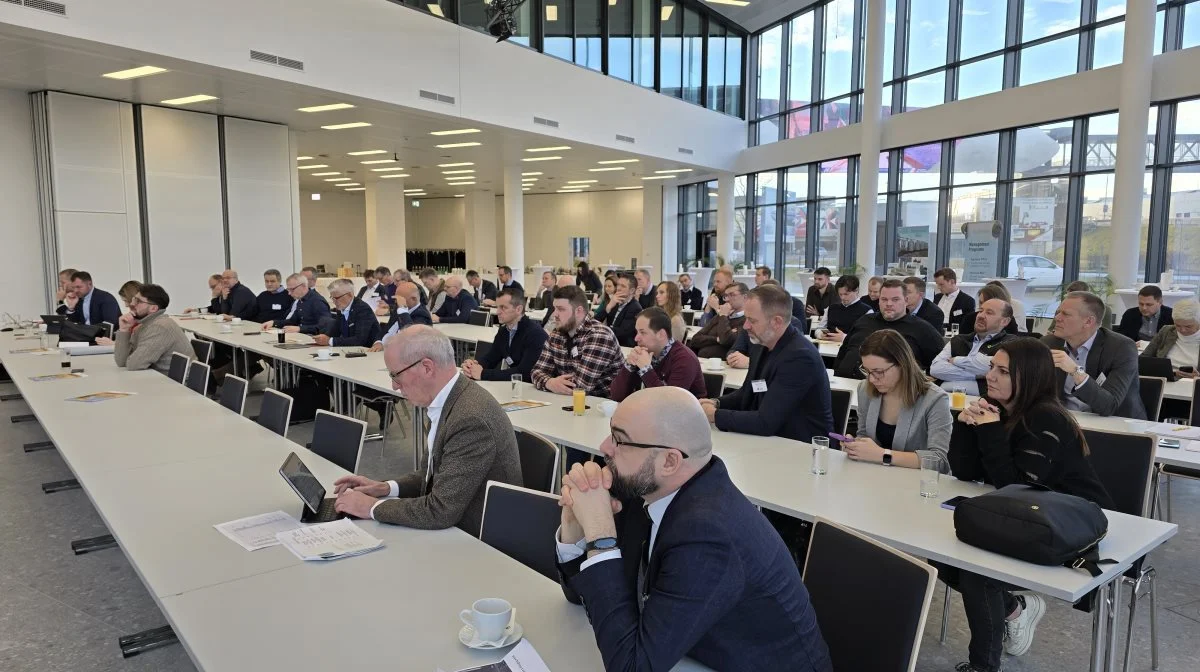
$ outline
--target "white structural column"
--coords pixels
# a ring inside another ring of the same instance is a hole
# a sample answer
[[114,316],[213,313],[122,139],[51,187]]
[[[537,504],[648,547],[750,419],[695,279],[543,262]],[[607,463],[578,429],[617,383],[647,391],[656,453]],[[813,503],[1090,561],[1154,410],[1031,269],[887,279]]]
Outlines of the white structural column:
[[[520,278],[524,268],[524,239],[523,198],[521,168],[517,166],[505,167],[504,178],[504,263],[514,269],[514,273]],[[492,250],[496,248],[493,240]]]
[[[689,248],[680,249],[679,245],[678,202],[678,188],[659,188],[658,193],[658,203],[657,210],[660,214],[662,225],[661,230],[663,238],[663,277],[666,278],[690,257],[693,251]],[[651,199],[644,197],[644,208],[649,205]]]
[[[465,196],[466,251],[467,267],[478,270],[482,273],[487,273],[497,265],[496,223],[495,212],[495,196],[492,190],[470,191]],[[521,273],[518,269],[513,273]]]
[[880,179],[878,157],[881,145],[882,90],[886,19],[885,0],[866,0],[866,11],[864,69],[864,88],[861,127],[861,149],[859,167],[859,192],[856,233],[855,263],[864,268],[864,281],[876,272],[878,183]]
[[657,281],[666,280],[675,269],[673,258],[672,265],[667,266],[664,244],[664,227],[675,233],[675,219],[669,224],[665,222],[663,215],[663,198],[664,186],[646,186],[642,191],[642,241],[639,259],[641,264],[653,266],[656,270],[659,277],[653,279]]
[[365,199],[367,265],[373,268],[382,265],[392,268],[403,267],[406,262],[406,220],[404,186],[404,179],[390,179],[366,184]]
[[1116,169],[1114,183],[1109,270],[1116,287],[1128,287],[1135,281],[1138,269],[1139,239],[1142,215],[1145,147],[1151,92],[1156,2],[1141,1],[1128,3],[1125,25],[1124,50],[1120,87]]
[[[734,251],[734,189],[735,177],[733,173],[723,172],[718,174],[717,203],[717,239],[716,244],[718,256],[722,258],[729,264]],[[752,261],[747,258],[746,262]]]

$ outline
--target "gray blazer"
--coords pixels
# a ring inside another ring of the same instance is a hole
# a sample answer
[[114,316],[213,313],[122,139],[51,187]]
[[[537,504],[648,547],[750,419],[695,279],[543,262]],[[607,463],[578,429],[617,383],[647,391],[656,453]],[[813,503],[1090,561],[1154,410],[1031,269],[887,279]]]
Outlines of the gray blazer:
[[170,368],[171,355],[175,352],[185,355],[190,359],[194,359],[194,350],[188,337],[179,325],[167,316],[166,311],[160,310],[143,319],[133,332],[117,331],[114,335],[114,358],[117,365],[132,370],[143,370],[152,368],[166,374]]
[[[948,472],[948,450],[953,420],[950,411],[948,393],[930,383],[926,390],[913,406],[903,409],[898,416],[892,451],[916,452],[920,454],[936,454],[942,459],[942,471]],[[870,396],[867,391],[867,381],[863,381],[858,390],[858,436],[876,440],[875,428],[878,421],[882,403],[882,396]]]
[[[1098,330],[1091,351],[1087,356],[1085,370],[1089,377],[1085,383],[1074,391],[1074,395],[1089,406],[1091,411],[1102,416],[1116,416],[1134,419],[1146,419],[1146,413],[1141,400],[1136,345],[1130,338],[1103,327]],[[1066,399],[1064,390],[1066,373],[1055,368],[1055,383],[1060,399]],[[1052,349],[1064,350],[1064,339],[1047,334],[1041,341]],[[1101,385],[1096,379],[1101,375],[1105,376]]]
[[492,480],[519,486],[523,485],[520,460],[514,431],[508,417],[491,394],[464,375],[460,375],[447,397],[432,450],[432,476],[427,485],[425,469],[398,478],[399,497],[378,505],[374,512],[376,520],[421,529],[444,529],[455,525],[473,536],[479,536],[487,481]]

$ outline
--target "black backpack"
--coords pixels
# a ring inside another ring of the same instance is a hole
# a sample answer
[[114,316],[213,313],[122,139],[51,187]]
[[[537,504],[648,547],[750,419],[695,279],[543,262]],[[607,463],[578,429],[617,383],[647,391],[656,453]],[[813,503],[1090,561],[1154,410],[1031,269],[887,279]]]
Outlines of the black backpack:
[[1073,568],[1083,568],[1093,576],[1102,574],[1098,564],[1114,561],[1099,559],[1098,545],[1107,533],[1108,521],[1100,506],[1084,498],[1053,491],[1038,485],[1012,484],[989,493],[964,500],[954,510],[955,531],[959,540],[980,548],[1040,565],[1062,565]]

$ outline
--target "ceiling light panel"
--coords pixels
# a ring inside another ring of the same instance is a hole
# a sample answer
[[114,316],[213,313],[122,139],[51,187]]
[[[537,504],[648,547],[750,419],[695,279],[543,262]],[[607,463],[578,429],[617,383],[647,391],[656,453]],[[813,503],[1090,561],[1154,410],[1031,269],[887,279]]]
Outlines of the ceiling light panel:
[[558,151],[564,151],[572,149],[570,146],[550,146],[552,147],[529,148],[524,151],[531,153],[543,152]]
[[352,179],[344,176],[339,178],[328,178],[323,181],[330,182],[340,182],[349,181]]
[[525,162],[546,161],[559,160],[563,158],[560,156],[544,156],[542,157],[530,157],[524,158],[521,160]]
[[644,188],[641,186],[628,186],[626,187],[616,187],[615,190],[639,190]]
[[326,164],[310,164],[312,165],[298,166],[297,167],[298,170],[306,170],[324,168],[330,167]]
[[640,162],[640,159],[630,158],[631,159],[611,160],[599,161],[596,163],[603,165],[623,164],[630,163],[635,163]]
[[393,173],[391,174],[387,174],[376,176],[380,179],[386,179],[401,178],[410,177],[411,175],[403,173]]
[[341,173],[337,171],[332,171],[330,172],[310,173],[311,176],[321,177],[328,176],[336,175],[340,175]]
[[141,66],[135,68],[103,74],[103,77],[112,79],[125,80],[131,79],[167,72],[167,69],[154,66]]
[[298,108],[297,111],[309,113],[313,113],[330,111],[355,108],[354,105],[346,103],[336,103],[332,104]]
[[476,164],[473,162],[460,162],[456,163],[438,164],[438,168],[449,168],[460,167],[473,166]]
[[480,146],[483,143],[477,142],[463,142],[461,143],[453,143],[436,145],[437,148],[443,149],[460,148]]
[[374,150],[365,150],[352,152],[348,152],[347,155],[352,156],[357,156],[374,155],[387,153],[387,150],[378,149]]
[[398,162],[394,159],[376,159],[374,160],[361,161],[361,164],[366,165],[370,165],[392,163]]
[[371,126],[372,124],[365,122],[351,122],[347,123],[321,126],[322,129],[329,130],[340,130],[365,127]]
[[543,175],[543,172],[524,172],[523,171],[522,176],[539,176]]
[[658,175],[654,176],[644,176],[640,178],[643,180],[653,180],[672,179],[676,176],[672,175]]
[[429,134],[436,136],[444,136],[461,135],[479,133],[481,129],[467,128],[466,129],[462,129],[439,131],[434,131]]
[[460,170],[452,170],[442,171],[442,175],[468,174],[475,173],[475,169],[462,169]]
[[405,169],[401,167],[388,167],[384,168],[374,168],[370,170],[373,172],[385,172],[402,171]]
[[295,158],[298,161],[311,160],[315,157],[309,156],[299,156]]
[[219,99],[215,96],[204,94],[195,95],[160,101],[162,104],[178,106],[216,100]]
[[617,166],[619,167],[590,168],[588,172],[601,172],[618,171],[622,171],[626,168]]
[[588,184],[597,183],[598,180],[593,179],[591,180],[573,180],[567,181],[567,184]]
[[351,192],[354,192],[365,191],[365,187],[355,187],[351,188],[348,188],[343,191]]
[[694,170],[690,168],[683,168],[681,169],[657,170],[654,172],[657,174],[673,174],[691,172]]

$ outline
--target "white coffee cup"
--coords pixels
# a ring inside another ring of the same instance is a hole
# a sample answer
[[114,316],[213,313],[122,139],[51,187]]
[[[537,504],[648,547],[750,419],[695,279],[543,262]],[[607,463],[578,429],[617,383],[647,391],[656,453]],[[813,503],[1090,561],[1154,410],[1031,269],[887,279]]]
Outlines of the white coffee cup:
[[228,324],[222,324],[220,327],[220,333],[232,333],[232,325]]
[[476,638],[480,641],[496,641],[502,639],[512,616],[513,609],[510,603],[500,598],[485,598],[476,601],[469,610],[462,610],[459,615],[463,623],[472,626],[476,633]]
[[232,325],[239,325],[242,323],[242,319],[238,317],[233,317],[231,321]]
[[611,400],[604,400],[599,402],[599,408],[606,418],[610,418],[613,416],[619,404],[615,401]]
[[319,360],[327,360],[331,359],[332,355],[332,349],[319,349],[316,354],[316,358]]
[[706,361],[706,368],[710,370],[719,370],[724,367],[722,367],[722,360],[719,358],[708,358]]

